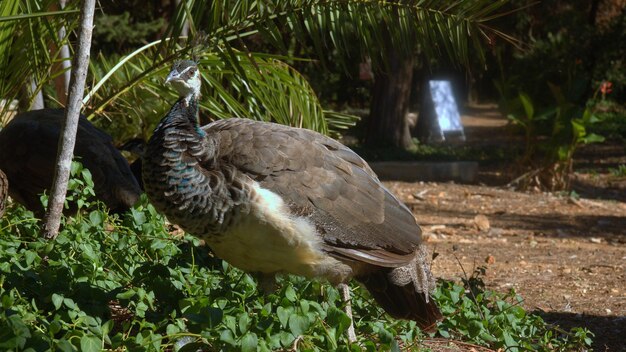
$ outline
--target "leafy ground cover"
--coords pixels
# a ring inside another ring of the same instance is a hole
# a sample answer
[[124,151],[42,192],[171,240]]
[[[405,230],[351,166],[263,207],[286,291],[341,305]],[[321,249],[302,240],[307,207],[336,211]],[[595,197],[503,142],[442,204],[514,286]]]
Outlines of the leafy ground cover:
[[359,342],[349,345],[345,333],[350,321],[343,311],[340,296],[336,289],[325,283],[289,276],[279,278],[277,291],[269,294],[261,293],[254,278],[213,257],[201,241],[167,224],[145,199],[123,217],[112,216],[88,199],[92,192],[89,172],[75,165],[73,174],[81,176],[71,182],[72,197],[81,199],[82,211],[72,218],[66,218],[60,235],[52,242],[41,238],[38,222],[31,213],[14,204],[0,221],[0,349],[11,351],[25,350],[92,351],[108,350],[149,351],[287,350],[318,351],[438,350],[436,338],[462,340],[470,344],[511,351],[526,350],[583,350],[590,345],[592,336],[587,330],[577,328],[567,332],[547,324],[539,316],[526,312],[519,304],[521,298],[512,290],[504,294],[485,289],[480,269],[460,283],[445,280],[439,283],[435,296],[446,318],[434,336],[423,335],[412,322],[390,320],[372,301],[365,290],[356,285],[352,286],[355,324]]

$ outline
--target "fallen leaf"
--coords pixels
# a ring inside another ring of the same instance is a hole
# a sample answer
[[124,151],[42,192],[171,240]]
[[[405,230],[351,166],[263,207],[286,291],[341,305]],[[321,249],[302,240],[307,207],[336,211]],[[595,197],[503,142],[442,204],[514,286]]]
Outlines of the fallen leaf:
[[478,230],[483,231],[488,231],[490,228],[490,224],[488,219],[485,215],[479,214],[480,215],[476,215],[474,219],[474,223],[478,229]]

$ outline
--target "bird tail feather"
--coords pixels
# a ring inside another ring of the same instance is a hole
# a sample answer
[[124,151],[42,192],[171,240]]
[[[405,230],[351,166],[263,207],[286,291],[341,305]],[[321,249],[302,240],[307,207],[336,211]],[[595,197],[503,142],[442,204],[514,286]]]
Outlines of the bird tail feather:
[[380,272],[359,278],[380,306],[392,317],[397,319],[414,320],[423,331],[431,332],[435,330],[437,322],[441,320],[442,316],[436,304],[432,298],[428,297],[429,293],[417,292],[412,283],[401,286],[393,284],[389,279],[387,274],[383,272]]
[[416,250],[414,258],[406,265],[395,268],[387,268],[379,267],[379,270],[373,271],[357,278],[368,290],[385,311],[393,317],[399,319],[414,320],[423,331],[431,332],[435,330],[437,322],[441,320],[442,316],[434,300],[430,297],[430,293],[434,288],[434,281],[427,260],[428,256],[426,248],[422,245]]

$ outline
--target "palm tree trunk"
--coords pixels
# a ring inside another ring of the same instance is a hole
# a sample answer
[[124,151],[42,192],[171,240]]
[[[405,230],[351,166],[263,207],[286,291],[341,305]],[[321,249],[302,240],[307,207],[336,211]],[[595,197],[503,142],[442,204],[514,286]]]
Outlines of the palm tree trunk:
[[74,69],[71,78],[68,102],[65,119],[61,129],[61,135],[57,157],[54,179],[48,204],[44,234],[47,239],[54,239],[59,233],[60,221],[67,189],[77,130],[89,60],[95,7],[95,0],[84,0],[81,9],[81,28],[78,39],[77,50],[73,65]]
[[389,72],[376,72],[374,85],[372,91],[372,98],[370,108],[370,113],[365,141],[368,145],[377,146],[392,146],[407,149],[412,146],[412,142],[407,117],[413,72],[414,58],[403,55],[390,48]]
[[21,92],[19,100],[19,111],[26,111],[43,109],[45,107],[44,104],[43,94],[41,90],[35,93],[37,89],[37,83],[36,78],[32,77],[22,85]]
[[[189,19],[185,19],[183,26],[181,29],[180,35],[184,37],[187,37],[189,34]],[[176,0],[176,5],[179,6],[181,5],[182,0]],[[183,3],[182,7],[187,5]]]

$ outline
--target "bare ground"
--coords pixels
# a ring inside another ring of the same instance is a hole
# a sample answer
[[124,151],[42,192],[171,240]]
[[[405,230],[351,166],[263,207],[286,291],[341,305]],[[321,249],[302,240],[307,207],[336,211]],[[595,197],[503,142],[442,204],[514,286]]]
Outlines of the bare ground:
[[[546,320],[567,328],[575,326],[586,327],[596,334],[593,347],[595,351],[626,351],[626,180],[614,177],[601,170],[577,173],[573,187],[582,197],[575,199],[568,196],[537,192],[531,193],[517,192],[501,186],[507,178],[504,166],[492,166],[483,169],[481,180],[491,185],[461,185],[450,183],[417,183],[386,182],[387,186],[411,208],[424,231],[426,240],[439,256],[433,261],[433,270],[436,276],[446,279],[456,280],[472,273],[474,267],[487,266],[485,282],[490,289],[506,292],[512,287],[523,297],[525,309],[539,312]],[[469,143],[510,143],[506,121],[491,109],[476,109],[473,114],[462,116]],[[587,148],[578,156],[577,165],[586,169],[626,163],[623,145],[607,145]]]

